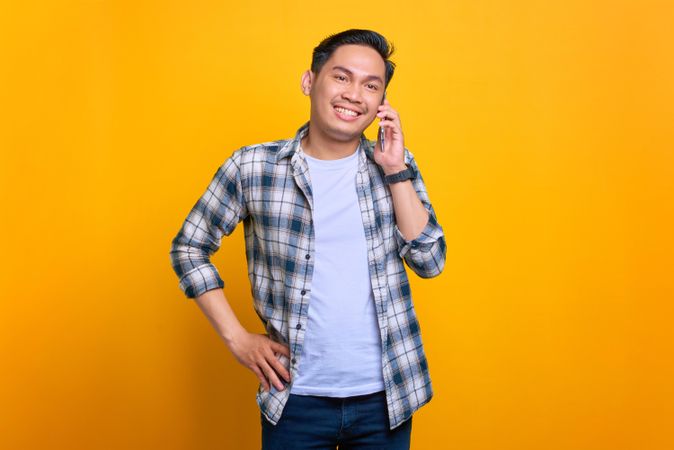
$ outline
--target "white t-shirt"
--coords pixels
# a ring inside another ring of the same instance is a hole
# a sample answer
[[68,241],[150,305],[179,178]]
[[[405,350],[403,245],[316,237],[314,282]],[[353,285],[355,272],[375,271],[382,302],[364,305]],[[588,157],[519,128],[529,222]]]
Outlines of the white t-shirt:
[[367,246],[356,189],[356,177],[360,147],[353,155],[337,160],[321,160],[306,155],[313,196],[313,220],[315,235],[315,259],[309,299],[308,316],[303,348],[297,374],[290,390],[291,394],[339,397],[369,394],[385,389],[382,371],[382,352],[381,341],[368,269]]

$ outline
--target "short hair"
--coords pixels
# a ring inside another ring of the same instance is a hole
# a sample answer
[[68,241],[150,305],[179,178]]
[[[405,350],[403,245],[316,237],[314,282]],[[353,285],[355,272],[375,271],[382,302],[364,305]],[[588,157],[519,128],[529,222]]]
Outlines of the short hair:
[[385,75],[385,87],[387,87],[393,75],[396,66],[394,62],[389,59],[394,51],[393,42],[389,43],[385,37],[374,31],[363,29],[350,29],[329,36],[321,41],[313,50],[311,69],[314,74],[318,74],[326,62],[332,55],[337,48],[343,45],[361,45],[370,47],[379,53],[385,63],[386,72]]

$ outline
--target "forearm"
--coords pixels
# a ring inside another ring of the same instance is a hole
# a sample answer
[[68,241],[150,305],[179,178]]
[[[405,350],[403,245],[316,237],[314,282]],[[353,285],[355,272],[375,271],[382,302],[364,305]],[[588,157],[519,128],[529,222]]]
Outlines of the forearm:
[[246,332],[245,328],[241,325],[226,298],[223,289],[219,288],[209,290],[195,298],[196,303],[228,346],[230,346],[234,339],[239,335]]
[[238,362],[255,373],[266,391],[270,392],[270,385],[274,385],[278,391],[286,389],[280,378],[284,378],[287,384],[291,379],[287,363],[290,356],[290,350],[286,345],[273,341],[267,336],[262,334],[248,333],[240,324],[225,297],[223,289],[210,289],[194,299],[197,303],[224,341],[231,352]]
[[392,196],[397,226],[405,239],[410,241],[418,237],[425,227],[428,222],[429,216],[428,212],[422,203],[410,180],[409,180],[388,185]]

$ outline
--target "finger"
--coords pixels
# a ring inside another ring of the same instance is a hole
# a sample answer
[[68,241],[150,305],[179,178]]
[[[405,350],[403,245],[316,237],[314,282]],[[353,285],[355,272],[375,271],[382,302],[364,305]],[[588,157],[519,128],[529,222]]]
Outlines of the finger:
[[400,133],[400,128],[398,124],[391,121],[380,121],[378,125],[381,127],[388,128],[394,133]]
[[396,111],[390,104],[386,103],[387,104],[379,104],[377,108],[378,112],[385,111],[392,111],[397,113],[397,109]]
[[270,389],[266,379],[263,374],[257,366],[254,367],[250,369],[256,374],[262,385],[265,391],[269,391]]
[[290,374],[286,367],[275,357],[274,358],[268,359],[269,364],[272,366],[276,373],[281,375],[284,378],[286,382],[290,382]]
[[[380,122],[380,126],[383,127],[386,141],[387,144],[395,139],[403,139],[403,135],[401,130],[398,125],[392,122]],[[388,148],[388,145],[385,146]]]
[[272,346],[274,350],[285,355],[286,356],[290,357],[290,352],[289,347],[274,341],[272,341]]
[[266,360],[263,360],[259,365],[262,369],[271,384],[273,384],[276,388],[276,389],[280,391],[284,389],[283,383],[279,379],[276,373],[272,367],[268,364]]
[[386,117],[395,118],[393,117],[398,117],[398,115],[397,111],[396,111],[391,108],[387,108],[389,109],[382,109],[377,112],[376,116],[381,118]]
[[267,362],[271,365],[275,372],[279,374],[288,382],[290,381],[290,375],[286,367],[281,362],[278,358],[279,353],[274,352],[273,356],[267,353]]
[[252,369],[260,380],[262,384],[263,389],[268,392],[271,390],[271,387],[268,380],[266,375],[262,369],[260,364],[258,367],[257,365]]
[[402,128],[401,124],[398,118],[388,117],[386,118],[381,118],[379,122],[379,124],[392,123],[396,125],[400,128]]
[[377,114],[377,115],[380,119],[381,120],[392,121],[400,125],[400,119],[398,114],[394,111],[393,112],[387,111],[383,111]]

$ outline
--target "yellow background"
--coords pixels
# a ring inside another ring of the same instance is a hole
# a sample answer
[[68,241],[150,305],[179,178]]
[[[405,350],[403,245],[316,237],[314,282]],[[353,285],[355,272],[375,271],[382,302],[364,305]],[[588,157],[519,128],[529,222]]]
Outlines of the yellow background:
[[[243,145],[291,137],[309,115],[309,99],[300,93],[300,74],[309,67],[312,48],[326,35],[352,27],[376,29],[395,43],[397,69],[387,95],[400,114],[407,147],[416,155],[448,242],[445,273],[432,280],[411,279],[436,396],[414,416],[413,448],[477,450],[662,450],[674,448],[674,237],[674,5],[667,1],[563,1],[345,2],[65,1],[2,3],[0,11],[1,199],[0,448],[14,449],[255,449],[260,445],[255,375],[237,363],[195,304],[183,296],[169,262],[169,242],[223,160]],[[243,325],[251,332],[264,331],[252,308],[244,258],[243,236],[240,227],[213,258],[226,283],[225,291]]]

